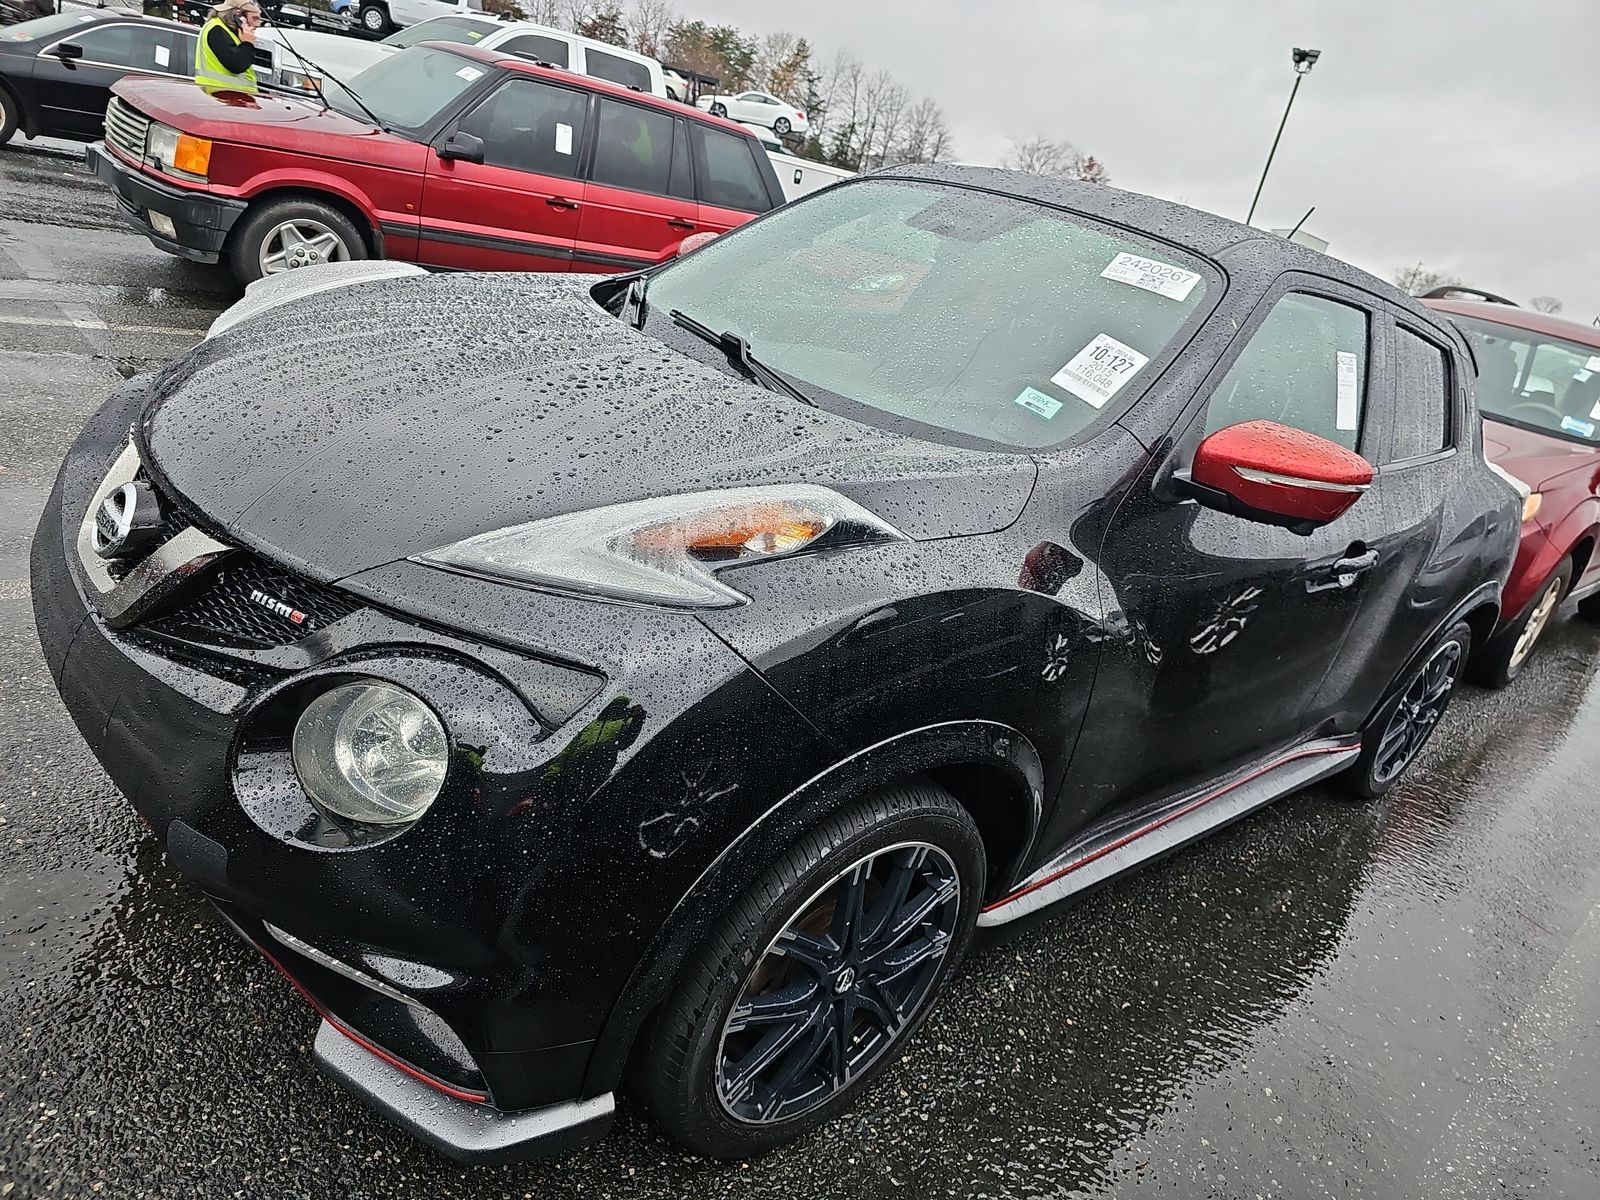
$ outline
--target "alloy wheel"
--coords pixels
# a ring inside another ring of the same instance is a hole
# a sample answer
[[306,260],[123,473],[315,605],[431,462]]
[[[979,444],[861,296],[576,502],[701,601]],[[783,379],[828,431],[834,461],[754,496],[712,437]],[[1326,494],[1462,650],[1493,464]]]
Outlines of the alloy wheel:
[[1459,641],[1451,640],[1438,647],[1407,688],[1394,712],[1384,733],[1373,761],[1373,778],[1380,786],[1390,783],[1410,764],[1444,713],[1458,677],[1463,648]]
[[1509,668],[1513,673],[1523,664],[1544,631],[1558,605],[1563,587],[1563,580],[1558,578],[1552,580],[1539,600],[1516,642],[1509,661]]
[[315,219],[296,218],[281,223],[272,228],[262,242],[259,253],[259,263],[263,276],[331,261],[345,261],[349,259],[349,250],[338,233]]
[[835,876],[792,914],[747,977],[724,1026],[715,1069],[718,1099],[734,1119],[758,1125],[791,1118],[816,1109],[851,1084],[888,1049],[928,999],[955,936],[961,905],[961,880],[952,859],[937,846],[915,841],[872,852]]
[[781,137],[789,134],[792,128],[790,121],[786,118],[778,118],[774,124],[774,132]]
[[723,117],[727,115],[726,107],[720,103],[713,103],[710,108],[711,114],[716,116]]
[[360,14],[360,22],[367,31],[373,34],[381,34],[384,30],[386,22],[383,10],[374,6],[362,10]]

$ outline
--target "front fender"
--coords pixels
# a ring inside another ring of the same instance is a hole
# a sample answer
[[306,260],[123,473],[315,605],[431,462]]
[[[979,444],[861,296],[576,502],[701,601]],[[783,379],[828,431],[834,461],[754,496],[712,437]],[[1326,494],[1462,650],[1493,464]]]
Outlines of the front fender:
[[729,899],[749,889],[763,870],[810,829],[857,798],[894,781],[947,768],[990,768],[987,779],[1005,784],[984,790],[982,804],[994,808],[977,818],[1019,823],[1019,846],[994,884],[1003,890],[1025,862],[1040,824],[1045,773],[1039,753],[1025,735],[1007,725],[985,720],[949,721],[906,731],[859,750],[823,769],[773,803],[701,871],[699,876],[671,910],[633,972],[598,1038],[586,1078],[584,1095],[597,1094],[616,1088],[642,1021],[665,999],[687,958],[726,911]]

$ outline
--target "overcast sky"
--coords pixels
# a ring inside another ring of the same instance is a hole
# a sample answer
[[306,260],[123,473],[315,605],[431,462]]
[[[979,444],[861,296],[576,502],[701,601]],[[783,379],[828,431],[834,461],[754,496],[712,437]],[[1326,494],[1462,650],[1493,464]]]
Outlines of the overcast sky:
[[681,13],[760,34],[784,27],[812,40],[824,65],[841,47],[943,103],[961,161],[999,162],[1012,139],[1038,134],[1069,140],[1104,161],[1116,186],[1152,193],[1243,220],[1292,83],[1291,46],[1318,47],[1324,55],[1302,86],[1257,212],[1258,226],[1291,226],[1315,204],[1307,229],[1330,241],[1330,252],[1382,276],[1418,260],[1523,303],[1537,294],[1562,298],[1566,317],[1589,323],[1600,307],[1600,0],[804,0],[678,0]]

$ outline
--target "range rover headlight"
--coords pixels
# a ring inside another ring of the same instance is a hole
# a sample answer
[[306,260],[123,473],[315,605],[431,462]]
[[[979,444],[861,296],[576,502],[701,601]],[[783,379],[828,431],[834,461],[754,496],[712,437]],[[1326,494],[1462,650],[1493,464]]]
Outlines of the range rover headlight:
[[435,713],[416,695],[395,685],[373,680],[337,686],[318,696],[300,713],[290,742],[294,766],[303,787],[315,803],[333,814],[355,822],[378,825],[404,824],[418,819],[437,797],[447,773],[449,748],[445,729]]
[[147,133],[146,158],[161,171],[174,176],[203,182],[207,180],[212,143],[209,139],[197,137],[157,122],[152,122]]

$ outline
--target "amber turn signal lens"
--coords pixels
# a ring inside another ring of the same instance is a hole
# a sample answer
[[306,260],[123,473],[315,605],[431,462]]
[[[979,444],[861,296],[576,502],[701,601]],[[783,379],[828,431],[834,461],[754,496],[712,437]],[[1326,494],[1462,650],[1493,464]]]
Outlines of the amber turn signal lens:
[[179,134],[173,160],[173,166],[177,170],[198,176],[208,175],[212,143],[209,139],[201,138],[186,134]]
[[1522,520],[1525,523],[1533,519],[1540,510],[1542,503],[1542,492],[1532,492],[1523,502]]
[[802,548],[826,530],[827,521],[796,506],[779,503],[758,505],[709,514],[700,518],[640,531],[636,538],[638,544],[653,549],[683,549],[693,554],[726,557],[744,551],[756,554],[787,554]]

